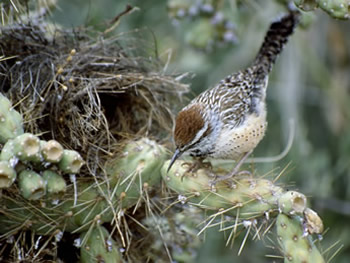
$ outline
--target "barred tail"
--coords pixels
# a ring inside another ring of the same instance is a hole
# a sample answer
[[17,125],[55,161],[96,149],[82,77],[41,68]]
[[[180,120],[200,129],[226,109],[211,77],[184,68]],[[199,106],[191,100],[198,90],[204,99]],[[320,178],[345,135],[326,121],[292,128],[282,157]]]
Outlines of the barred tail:
[[290,35],[292,34],[295,28],[299,21],[300,13],[293,10],[279,20],[272,23],[266,35],[263,43],[255,60],[253,64],[259,72],[262,75],[266,76],[270,72],[275,61],[277,57],[281,52]]

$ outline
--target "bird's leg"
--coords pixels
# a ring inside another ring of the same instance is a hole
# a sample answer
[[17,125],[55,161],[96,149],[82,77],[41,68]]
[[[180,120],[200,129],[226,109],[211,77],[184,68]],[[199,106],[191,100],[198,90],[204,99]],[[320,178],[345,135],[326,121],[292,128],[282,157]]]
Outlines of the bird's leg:
[[241,166],[252,152],[252,150],[250,151],[245,153],[242,157],[238,162],[230,174],[229,172],[228,174],[223,176],[219,176],[214,180],[211,183],[211,185],[215,185],[217,182],[221,181],[226,180],[233,177],[234,175],[243,173],[246,174],[250,174],[250,172],[248,171],[243,171],[239,172],[239,170]]

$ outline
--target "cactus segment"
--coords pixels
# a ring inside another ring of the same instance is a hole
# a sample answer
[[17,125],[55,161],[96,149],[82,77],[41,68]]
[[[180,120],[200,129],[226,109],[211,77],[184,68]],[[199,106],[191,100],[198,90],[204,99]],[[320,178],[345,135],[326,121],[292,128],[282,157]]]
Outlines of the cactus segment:
[[93,263],[97,262],[112,263],[118,263],[122,262],[121,256],[116,243],[111,236],[107,230],[107,229],[102,226],[98,225],[90,231],[85,232],[81,234],[80,239],[83,244],[80,250],[80,263]]
[[46,183],[47,195],[51,197],[58,198],[63,196],[66,191],[67,186],[65,181],[63,177],[55,172],[50,170],[45,170],[42,174],[42,176]]
[[12,139],[19,135],[23,134],[24,133],[23,128],[23,120],[21,114],[13,109],[11,105],[11,103],[5,96],[0,93],[0,143],[4,144],[5,143],[10,139]]
[[28,133],[25,133],[21,135],[16,137],[13,141],[13,151],[16,156],[22,161],[24,161],[41,162],[42,160],[40,152],[40,141],[38,137],[32,134]]
[[7,188],[11,186],[16,179],[16,177],[17,175],[15,170],[10,166],[9,162],[5,161],[0,161],[0,189],[3,188]]
[[47,141],[42,141],[40,142],[41,146],[41,153],[43,157],[44,160],[51,163],[58,163],[62,159],[64,150],[61,144],[58,142],[54,140],[51,140]]
[[283,194],[283,189],[275,185],[270,180],[259,178],[250,178],[246,176],[238,177],[234,177],[231,183],[223,181],[218,183],[215,189],[210,189],[210,179],[205,170],[201,169],[197,170],[194,174],[185,174],[187,169],[183,161],[178,161],[174,164],[174,168],[167,173],[167,167],[169,163],[168,160],[163,166],[161,172],[163,178],[168,187],[185,197],[187,201],[193,204],[197,204],[209,210],[218,211],[224,209],[228,215],[236,216],[237,210],[234,208],[239,208],[239,216],[241,219],[248,218],[252,218],[263,215],[267,212],[278,209],[278,198]]
[[301,223],[300,217],[290,217],[283,214],[278,214],[276,223],[278,239],[279,239],[281,245],[285,260],[283,261],[286,263],[297,263],[301,262],[306,263],[324,263],[325,261],[320,253],[317,248],[310,239],[308,235],[303,233],[303,227]]
[[64,150],[63,153],[62,159],[59,161],[58,166],[60,170],[64,173],[70,173],[74,174],[79,173],[81,167],[83,166],[84,162],[82,158],[79,153],[73,150]]
[[144,138],[137,141],[133,141],[127,144],[124,149],[121,157],[116,160],[109,162],[106,166],[106,171],[110,179],[110,185],[113,187],[117,187],[116,195],[122,199],[122,205],[127,207],[138,200],[144,188],[160,183],[160,170],[165,160],[166,156],[165,148],[159,145],[155,142],[146,138]]
[[45,182],[43,178],[38,174],[33,171],[27,170],[23,170],[25,171],[20,172],[18,180],[20,191],[22,195],[25,199],[31,200],[35,200],[39,199],[44,196],[46,191]]
[[350,19],[350,1],[348,0],[316,0],[316,1],[321,9],[328,13],[331,17],[339,19]]

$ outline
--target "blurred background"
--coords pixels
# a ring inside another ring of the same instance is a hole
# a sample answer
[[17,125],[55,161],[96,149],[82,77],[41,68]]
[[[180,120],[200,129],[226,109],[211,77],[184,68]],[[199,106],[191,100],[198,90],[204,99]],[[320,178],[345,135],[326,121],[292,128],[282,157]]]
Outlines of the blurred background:
[[[254,153],[254,157],[272,157],[281,153],[285,148],[291,132],[295,127],[295,134],[292,146],[286,157],[279,161],[253,164],[261,176],[275,169],[275,174],[287,167],[279,182],[308,196],[312,207],[321,217],[327,230],[323,237],[322,246],[329,260],[337,249],[342,248],[332,262],[350,262],[350,256],[350,22],[333,19],[320,9],[306,13],[301,27],[297,29],[276,64],[270,78],[267,98],[269,127],[265,137]],[[58,26],[67,28],[85,26],[103,30],[111,26],[110,22],[130,4],[134,8],[133,12],[121,17],[119,25],[114,29],[117,34],[142,29],[153,44],[167,72],[176,74],[190,72],[192,77],[185,81],[191,85],[191,91],[189,98],[214,85],[227,75],[245,67],[254,59],[270,23],[285,11],[282,1],[229,0],[221,1],[192,1],[168,0],[128,1],[102,0],[98,1],[86,0],[58,0],[56,8],[52,10],[52,21]],[[260,242],[249,241],[241,256],[237,257],[239,242],[231,249],[225,247],[225,236],[213,229],[206,233],[206,240],[198,254],[197,262],[264,262],[270,262],[274,260],[264,256],[273,253]],[[186,104],[186,100],[182,105],[175,105],[174,114]],[[294,127],[289,123],[293,119]]]

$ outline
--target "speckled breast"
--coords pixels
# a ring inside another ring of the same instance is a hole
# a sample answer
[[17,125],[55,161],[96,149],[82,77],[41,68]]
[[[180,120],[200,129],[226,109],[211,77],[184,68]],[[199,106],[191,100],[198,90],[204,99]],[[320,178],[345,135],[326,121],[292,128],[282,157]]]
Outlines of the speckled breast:
[[254,149],[262,139],[264,137],[267,126],[266,118],[266,114],[261,114],[259,117],[252,113],[239,127],[235,127],[232,129],[226,126],[221,131],[218,137],[215,145],[215,149],[211,155],[211,157],[221,159],[232,159],[234,160],[240,157],[241,155]]

